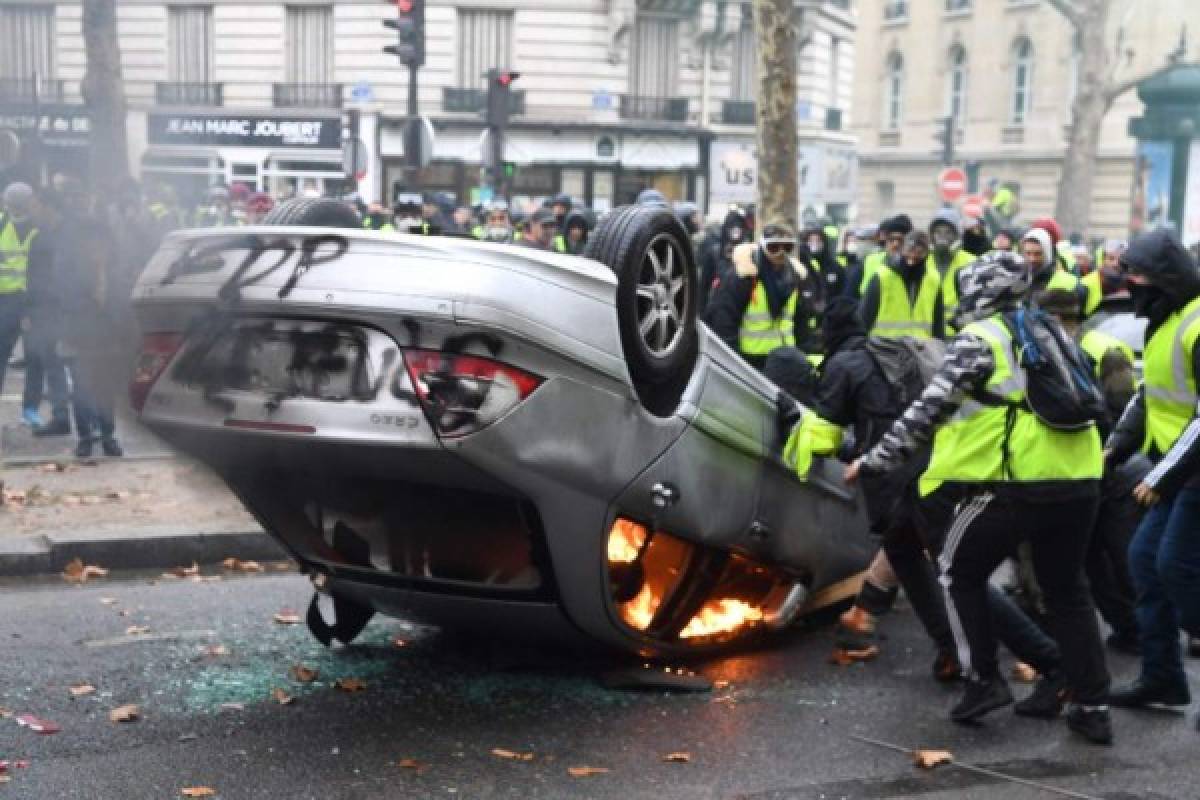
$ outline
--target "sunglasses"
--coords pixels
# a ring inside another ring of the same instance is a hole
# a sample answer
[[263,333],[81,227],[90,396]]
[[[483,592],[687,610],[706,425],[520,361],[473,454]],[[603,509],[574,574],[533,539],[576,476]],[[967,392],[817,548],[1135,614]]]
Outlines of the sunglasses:
[[774,242],[766,244],[766,251],[773,255],[781,253],[791,253],[794,249],[794,243]]

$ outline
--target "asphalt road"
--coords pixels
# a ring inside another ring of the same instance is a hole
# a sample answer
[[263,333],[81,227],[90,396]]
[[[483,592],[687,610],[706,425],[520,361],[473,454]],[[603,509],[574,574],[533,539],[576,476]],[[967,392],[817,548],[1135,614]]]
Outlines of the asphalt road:
[[[1097,798],[1200,798],[1200,739],[1191,716],[1119,713],[1114,748],[1089,747],[1070,736],[1062,722],[1026,721],[1000,710],[981,728],[956,727],[945,718],[956,691],[936,686],[927,673],[930,654],[907,610],[889,616],[883,652],[877,662],[841,667],[831,664],[832,631],[825,629],[792,632],[769,647],[696,665],[697,671],[730,685],[699,695],[605,690],[596,679],[610,664],[588,658],[468,641],[394,620],[376,619],[355,647],[324,651],[301,626],[277,625],[272,615],[287,607],[303,612],[309,597],[307,582],[296,574],[270,574],[202,583],[109,577],[79,588],[52,581],[0,584],[0,705],[16,714],[29,713],[61,725],[61,732],[42,736],[8,718],[0,719],[0,759],[29,759],[0,786],[0,798],[97,799],[179,798],[182,787],[211,786],[220,798],[608,798],[789,800],[793,798],[1054,798],[1047,791],[950,768],[918,771],[905,755],[852,740],[854,733],[909,747],[947,749],[959,760]],[[140,705],[140,721],[111,723],[107,712],[129,702]],[[289,668],[298,662],[320,672],[316,681],[303,685],[289,678]],[[1113,657],[1113,672],[1127,679],[1136,668],[1132,658]],[[365,682],[365,690],[349,694],[333,687],[336,680],[351,678]],[[576,778],[567,769],[584,765],[608,772]],[[495,748],[533,755],[527,762],[491,754]],[[96,693],[72,698],[69,686],[94,684]],[[296,698],[283,706],[269,696],[277,686]],[[664,762],[668,753],[688,753],[687,763]],[[135,624],[149,629],[141,635],[125,634]],[[411,758],[421,769],[397,766]],[[225,654],[203,651],[220,644]]]

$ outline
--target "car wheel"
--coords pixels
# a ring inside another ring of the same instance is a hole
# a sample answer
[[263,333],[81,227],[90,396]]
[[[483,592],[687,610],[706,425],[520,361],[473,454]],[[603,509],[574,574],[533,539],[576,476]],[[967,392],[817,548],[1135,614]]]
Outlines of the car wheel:
[[585,255],[610,267],[619,279],[616,299],[619,329],[626,362],[641,402],[650,412],[663,417],[674,411],[693,372],[697,354],[697,276],[690,238],[677,217],[667,209],[648,206],[630,206],[618,209],[603,220],[589,240]]
[[264,216],[261,224],[342,228],[361,228],[361,221],[357,213],[345,203],[328,198],[296,198],[279,204]]

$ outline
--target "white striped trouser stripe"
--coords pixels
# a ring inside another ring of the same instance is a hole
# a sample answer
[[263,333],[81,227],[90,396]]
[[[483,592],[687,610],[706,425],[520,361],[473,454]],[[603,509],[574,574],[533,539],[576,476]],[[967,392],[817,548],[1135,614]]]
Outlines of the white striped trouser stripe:
[[950,569],[956,551],[963,538],[966,531],[979,515],[983,512],[994,497],[994,493],[986,492],[972,498],[965,506],[960,506],[948,532],[939,560],[940,581],[945,595],[945,604],[961,667],[965,673],[970,673],[972,666],[969,644],[959,616],[950,593],[951,585]]

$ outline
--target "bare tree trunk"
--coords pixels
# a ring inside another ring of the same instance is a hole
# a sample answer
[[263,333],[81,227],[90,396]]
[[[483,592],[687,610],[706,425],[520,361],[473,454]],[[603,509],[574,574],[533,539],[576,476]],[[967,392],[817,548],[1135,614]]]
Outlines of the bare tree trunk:
[[797,225],[798,201],[798,139],[795,113],[796,97],[796,56],[798,32],[794,21],[792,0],[753,0],[754,21],[758,48],[757,140],[758,158],[758,222],[760,226],[770,221],[785,221],[795,229]]
[[86,52],[86,72],[81,89],[90,115],[90,165],[92,186],[98,197],[112,197],[129,176],[126,130],[126,104],[123,87],[116,15],[116,0],[83,0],[83,30]]

